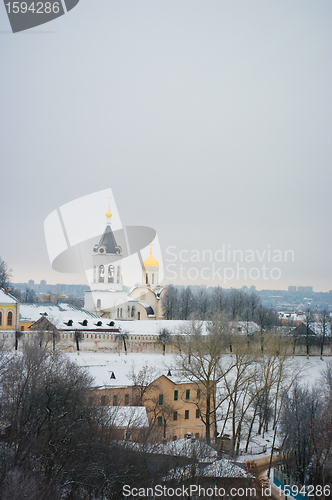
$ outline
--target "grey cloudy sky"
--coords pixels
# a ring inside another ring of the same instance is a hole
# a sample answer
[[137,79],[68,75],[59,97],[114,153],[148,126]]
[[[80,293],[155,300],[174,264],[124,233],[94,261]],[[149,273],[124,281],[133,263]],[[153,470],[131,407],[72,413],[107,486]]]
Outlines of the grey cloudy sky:
[[[46,217],[56,208],[81,196],[111,187],[124,225],[150,225],[157,230],[167,267],[168,246],[176,247],[176,252],[209,249],[214,252],[224,245],[243,250],[293,249],[295,262],[279,263],[281,279],[235,279],[226,286],[254,285],[258,288],[285,288],[289,285],[313,285],[315,290],[327,291],[332,288],[331,271],[331,75],[331,1],[327,0],[82,0],[73,10],[57,20],[26,32],[11,34],[4,4],[0,5],[0,36],[1,78],[0,82],[1,192],[1,237],[0,254],[14,270],[14,281],[47,279],[51,283],[76,281],[77,277],[57,273],[51,269],[46,249],[43,224]],[[166,271],[167,282],[217,284],[218,278],[201,279],[175,278]],[[247,266],[261,267],[256,262]]]

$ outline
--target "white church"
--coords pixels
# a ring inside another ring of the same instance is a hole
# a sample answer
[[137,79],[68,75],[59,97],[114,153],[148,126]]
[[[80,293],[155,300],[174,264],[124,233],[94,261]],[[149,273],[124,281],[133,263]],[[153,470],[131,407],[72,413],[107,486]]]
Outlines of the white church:
[[150,255],[143,261],[142,270],[142,284],[136,286],[128,292],[123,282],[122,275],[122,249],[117,243],[111,225],[112,214],[109,203],[106,215],[106,227],[100,241],[93,249],[93,280],[90,284],[90,290],[85,292],[84,309],[94,313],[101,317],[117,320],[154,320],[163,318],[161,299],[165,288],[159,285],[159,264],[152,254],[152,242],[150,246]]

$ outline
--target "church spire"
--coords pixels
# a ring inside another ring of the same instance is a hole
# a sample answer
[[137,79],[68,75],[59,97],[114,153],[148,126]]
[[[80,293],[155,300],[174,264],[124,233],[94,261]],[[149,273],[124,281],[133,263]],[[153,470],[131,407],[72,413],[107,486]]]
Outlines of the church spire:
[[106,215],[107,223],[108,224],[110,224],[111,221],[112,213],[110,209],[110,202],[111,196],[109,196],[108,199],[109,200],[108,203],[108,209],[105,215]]

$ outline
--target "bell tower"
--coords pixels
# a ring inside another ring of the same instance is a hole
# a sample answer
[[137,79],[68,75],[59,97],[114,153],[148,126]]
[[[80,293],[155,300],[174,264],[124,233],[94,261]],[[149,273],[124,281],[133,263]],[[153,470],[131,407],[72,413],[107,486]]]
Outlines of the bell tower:
[[93,288],[98,288],[101,290],[111,289],[116,290],[122,290],[122,282],[121,265],[122,249],[117,243],[111,227],[111,223],[112,213],[110,209],[110,197],[106,214],[106,228],[99,242],[93,249]]

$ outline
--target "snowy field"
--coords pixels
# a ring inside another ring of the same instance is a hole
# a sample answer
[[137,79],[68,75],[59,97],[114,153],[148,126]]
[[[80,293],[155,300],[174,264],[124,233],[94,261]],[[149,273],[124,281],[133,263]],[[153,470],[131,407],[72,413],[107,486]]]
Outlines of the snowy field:
[[[101,353],[83,352],[81,351],[79,356],[75,353],[67,353],[67,356],[81,366],[86,367],[94,378],[94,385],[99,387],[102,386],[115,386],[131,385],[132,381],[130,375],[133,370],[137,373],[146,365],[150,368],[154,368],[157,376],[162,374],[167,375],[170,369],[172,375],[175,374],[176,355],[172,354],[154,354],[130,353],[126,355],[123,353],[119,354],[113,353]],[[294,360],[294,368],[298,367],[302,367],[302,373],[301,380],[303,384],[307,384],[312,387],[318,383],[322,370],[331,359],[330,357],[324,357],[322,361],[319,356],[313,356],[308,359],[304,356],[297,356],[293,358]],[[112,372],[115,374],[115,379],[110,378]]]

